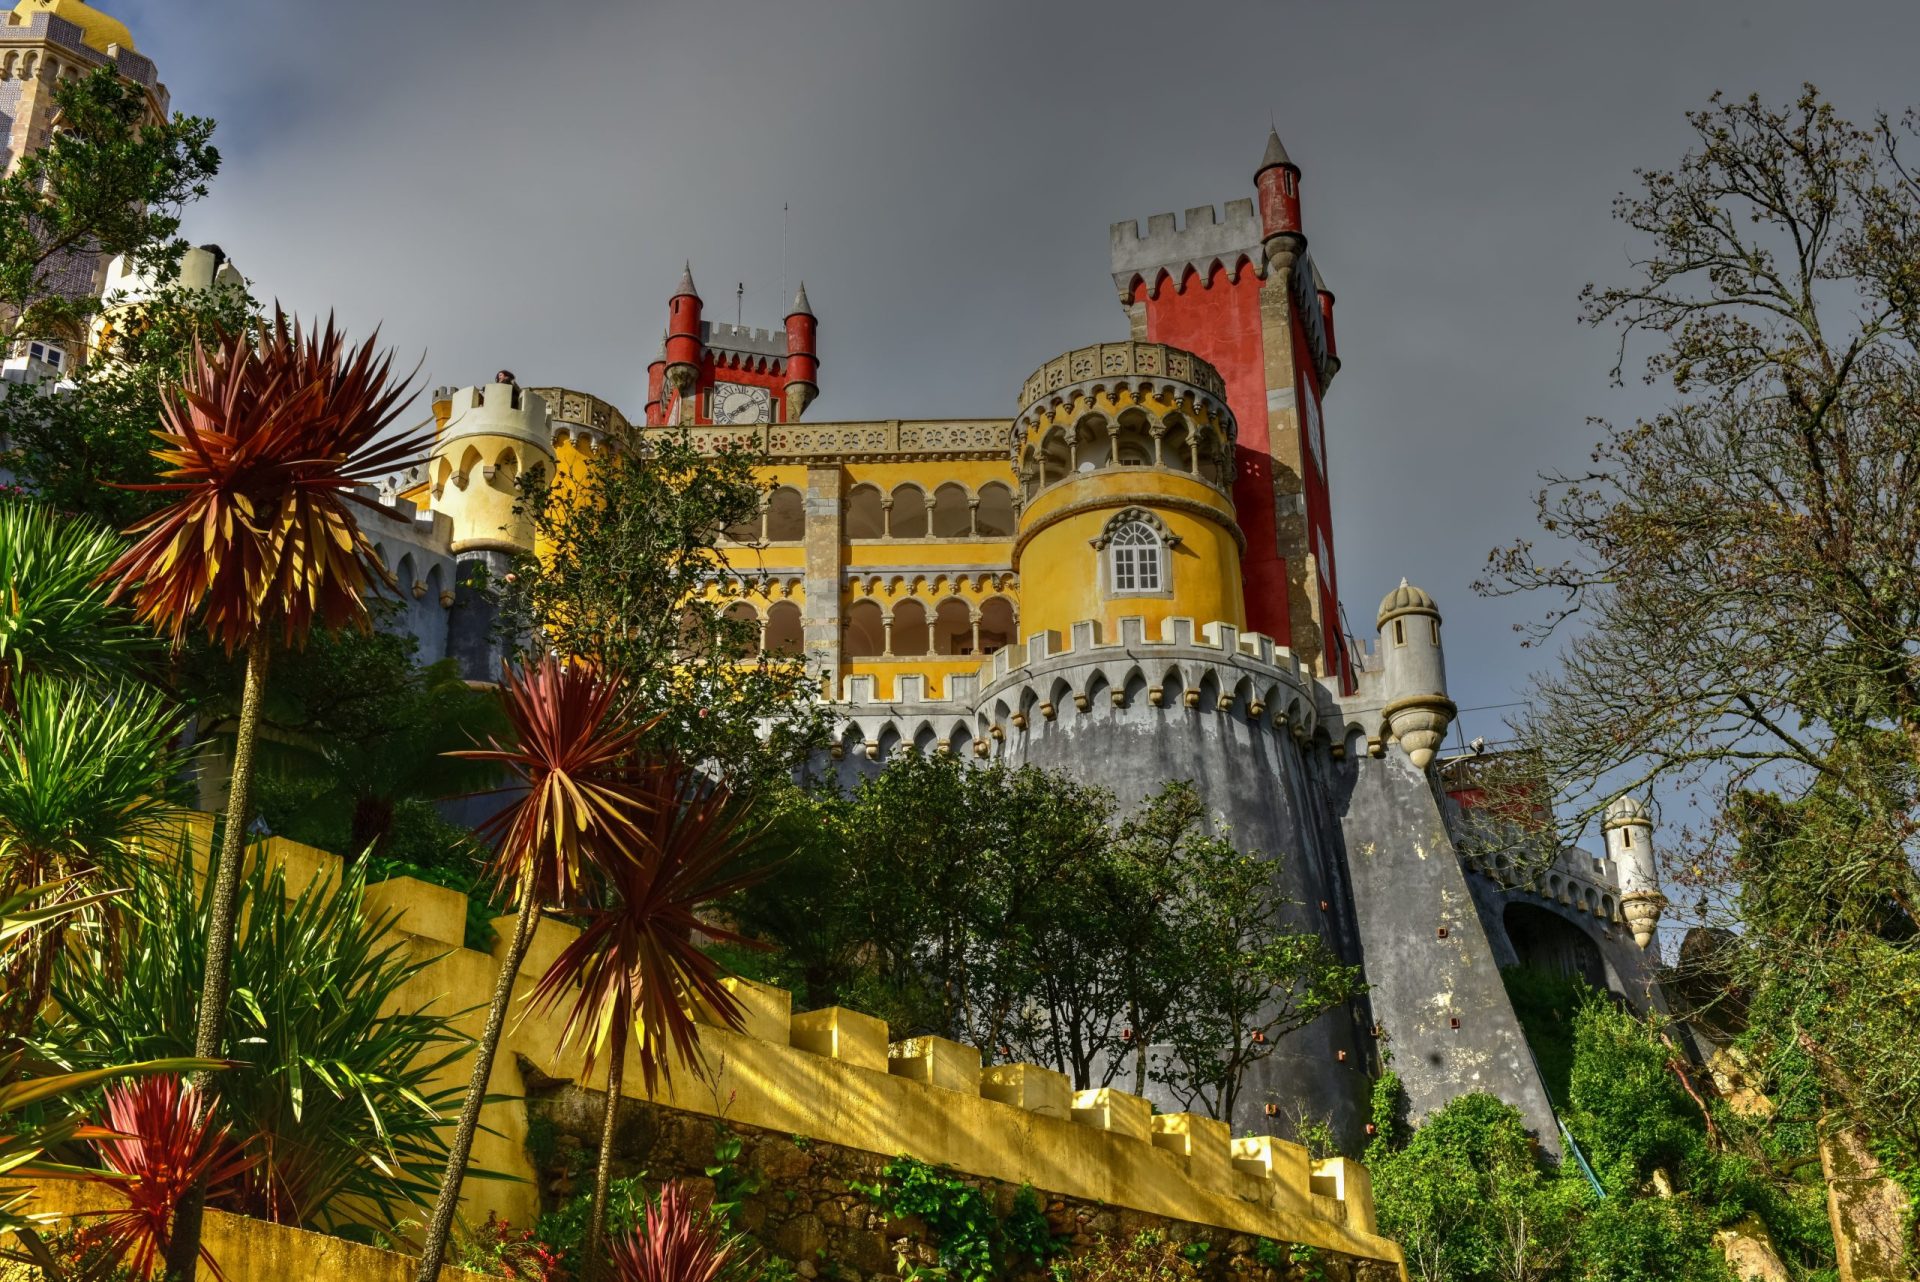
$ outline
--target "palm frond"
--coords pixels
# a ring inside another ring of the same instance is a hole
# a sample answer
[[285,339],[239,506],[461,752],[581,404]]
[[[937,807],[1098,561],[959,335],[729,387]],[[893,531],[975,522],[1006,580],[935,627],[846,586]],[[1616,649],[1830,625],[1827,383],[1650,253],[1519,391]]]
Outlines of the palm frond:
[[125,546],[113,532],[91,521],[60,515],[38,501],[10,501],[0,508],[0,635],[0,664],[10,681],[29,671],[95,676],[117,671],[152,645],[151,635],[122,611],[110,605],[98,582]]

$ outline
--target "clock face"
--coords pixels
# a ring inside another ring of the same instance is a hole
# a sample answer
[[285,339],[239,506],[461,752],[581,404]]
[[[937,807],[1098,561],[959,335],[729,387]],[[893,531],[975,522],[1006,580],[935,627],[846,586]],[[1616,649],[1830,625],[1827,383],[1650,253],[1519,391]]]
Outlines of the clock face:
[[771,422],[771,394],[768,388],[721,382],[716,382],[712,389],[710,418],[715,424],[757,424]]

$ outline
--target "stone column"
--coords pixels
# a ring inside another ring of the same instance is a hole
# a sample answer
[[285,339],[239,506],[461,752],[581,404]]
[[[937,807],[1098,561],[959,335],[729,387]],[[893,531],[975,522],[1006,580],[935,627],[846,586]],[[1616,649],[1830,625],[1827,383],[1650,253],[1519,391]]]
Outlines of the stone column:
[[842,472],[838,465],[808,467],[805,501],[805,608],[803,631],[806,660],[810,667],[826,671],[834,697],[838,697],[843,653],[843,581],[844,573]]
[[883,635],[883,644],[882,657],[891,657],[893,654],[891,638],[892,634],[893,620],[891,613],[883,613],[882,619]]
[[974,498],[969,501],[969,536],[978,537],[978,509],[980,502],[979,498]]
[[894,537],[891,527],[891,514],[893,506],[893,501],[890,495],[882,497],[881,503],[883,518],[883,537],[888,538]]

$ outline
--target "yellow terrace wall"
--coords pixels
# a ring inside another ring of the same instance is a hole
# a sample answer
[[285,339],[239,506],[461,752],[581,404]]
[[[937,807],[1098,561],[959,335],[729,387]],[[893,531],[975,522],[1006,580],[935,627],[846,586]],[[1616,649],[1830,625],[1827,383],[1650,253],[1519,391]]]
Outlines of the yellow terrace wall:
[[[742,1032],[707,1026],[700,1045],[708,1080],[681,1073],[651,1098],[656,1105],[790,1134],[807,1135],[887,1157],[902,1154],[972,1174],[1137,1211],[1401,1265],[1400,1250],[1377,1233],[1370,1184],[1363,1166],[1342,1158],[1315,1162],[1300,1145],[1268,1137],[1232,1138],[1225,1123],[1192,1114],[1156,1115],[1145,1099],[1116,1090],[1073,1091],[1064,1075],[1033,1065],[981,1066],[978,1050],[936,1037],[892,1041],[884,1021],[839,1007],[793,1015],[786,991],[739,980],[729,981],[748,1012]],[[539,976],[577,932],[562,922],[543,920],[516,983],[515,1009],[489,1087],[499,1099],[484,1111],[473,1163],[524,1182],[468,1179],[462,1214],[476,1224],[491,1212],[524,1226],[538,1213],[535,1173],[525,1149],[527,1114],[519,1058],[543,1076],[604,1090],[605,1068],[585,1079],[577,1051],[557,1051],[561,1015],[530,1015],[526,1001]],[[494,956],[463,948],[466,897],[452,890],[400,877],[368,887],[368,908],[398,913],[394,928],[414,956],[429,963],[396,998],[398,1008],[430,1007],[478,1038],[513,921],[501,917]],[[288,866],[290,889],[314,875],[337,877],[340,862],[326,853],[273,837],[267,853]],[[625,1096],[645,1100],[637,1062],[628,1057]],[[193,823],[202,852],[211,822],[200,816]],[[447,1079],[465,1081],[464,1064],[450,1067]]]

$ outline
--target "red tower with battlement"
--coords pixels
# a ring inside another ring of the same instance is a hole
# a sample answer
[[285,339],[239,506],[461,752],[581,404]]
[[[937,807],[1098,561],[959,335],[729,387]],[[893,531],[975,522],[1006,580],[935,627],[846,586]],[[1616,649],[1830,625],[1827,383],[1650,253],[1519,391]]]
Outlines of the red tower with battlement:
[[1111,272],[1136,340],[1168,343],[1199,355],[1221,371],[1238,428],[1234,498],[1238,521],[1248,542],[1242,568],[1248,626],[1275,638],[1349,689],[1353,684],[1351,660],[1341,636],[1321,398],[1339,367],[1333,331],[1333,296],[1308,255],[1301,208],[1300,173],[1274,132],[1253,178],[1258,198],[1187,209],[1183,223],[1172,214],[1150,216],[1144,235],[1133,220],[1113,224],[1111,235]]
[[669,318],[661,353],[650,365],[645,420],[648,425],[719,425],[788,422],[798,420],[818,394],[818,324],[802,283],[781,329],[771,330],[708,322],[688,265],[669,303]]

